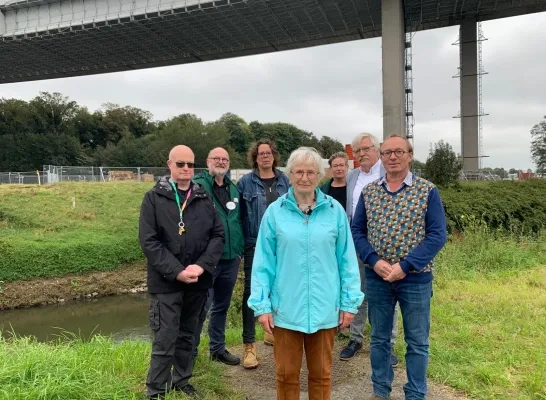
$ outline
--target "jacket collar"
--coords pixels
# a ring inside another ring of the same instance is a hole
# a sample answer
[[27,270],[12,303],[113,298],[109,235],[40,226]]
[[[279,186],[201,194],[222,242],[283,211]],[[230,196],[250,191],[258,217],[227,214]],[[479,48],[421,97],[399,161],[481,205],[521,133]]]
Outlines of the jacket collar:
[[[252,174],[252,178],[254,181],[255,182],[259,182],[261,178],[260,178],[259,174],[258,169],[253,169]],[[274,169],[273,171],[275,175],[276,180],[277,179],[282,175],[284,175],[284,174],[281,170],[277,169]]]
[[[154,187],[153,190],[157,193],[164,196],[174,200],[175,198],[173,188],[169,182],[170,176],[161,177]],[[206,193],[203,187],[191,180],[190,184],[192,191],[192,198],[196,194],[206,194]]]
[[[327,205],[333,207],[332,198],[327,196],[318,188],[315,188],[316,204],[316,209],[320,206]],[[296,200],[294,194],[294,188],[290,187],[287,193],[280,197],[281,201],[281,207],[285,205],[285,204],[289,204],[297,209],[298,209]]]
[[[199,176],[201,176],[206,180],[212,185],[214,185],[215,181],[214,177],[211,175],[209,171],[205,171]],[[224,184],[228,185],[233,184],[231,180],[226,176],[224,176],[223,182],[224,180]],[[197,175],[196,178],[198,177]]]

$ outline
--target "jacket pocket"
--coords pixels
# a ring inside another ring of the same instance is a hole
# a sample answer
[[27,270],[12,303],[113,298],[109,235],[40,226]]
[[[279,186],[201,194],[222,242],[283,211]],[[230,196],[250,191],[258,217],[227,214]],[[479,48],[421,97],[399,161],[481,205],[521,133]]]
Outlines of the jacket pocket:
[[152,299],[150,303],[149,310],[149,322],[150,328],[154,331],[158,331],[160,327],[160,302],[156,299]]

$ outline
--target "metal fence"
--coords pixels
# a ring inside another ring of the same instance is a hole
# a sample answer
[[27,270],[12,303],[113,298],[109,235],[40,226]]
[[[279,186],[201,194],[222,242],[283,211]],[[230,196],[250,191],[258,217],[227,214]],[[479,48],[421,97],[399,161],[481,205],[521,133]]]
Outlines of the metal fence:
[[[167,167],[105,167],[83,166],[61,166],[45,165],[42,171],[16,172],[0,172],[0,184],[49,184],[61,182],[103,182],[126,181],[155,182],[161,177],[171,174]],[[229,177],[236,181],[245,174],[251,171],[250,169],[229,170]],[[202,168],[195,168],[195,175],[199,174],[207,169]]]

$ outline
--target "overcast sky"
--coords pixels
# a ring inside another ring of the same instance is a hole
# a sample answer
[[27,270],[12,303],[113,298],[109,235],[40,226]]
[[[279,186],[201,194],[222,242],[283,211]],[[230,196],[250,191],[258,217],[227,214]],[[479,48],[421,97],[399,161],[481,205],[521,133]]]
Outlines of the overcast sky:
[[[185,65],[83,77],[0,85],[0,97],[29,100],[41,91],[60,92],[93,111],[106,102],[135,106],[151,111],[156,119],[164,119],[183,113],[194,113],[205,120],[215,120],[226,112],[236,113],[248,121],[273,122],[290,122],[319,136],[328,135],[348,144],[358,132],[367,131],[382,137],[381,62],[381,39],[368,39],[354,42],[248,57]],[[483,42],[483,57],[485,70],[490,73],[483,79],[483,108],[490,115],[484,117],[483,132],[484,166],[527,169],[534,168],[529,156],[530,130],[546,113],[546,48],[543,41],[546,36],[546,13],[485,22],[482,26],[487,41]],[[416,158],[425,161],[430,143],[444,139],[460,152],[460,120],[452,117],[459,113],[459,80],[451,77],[457,74],[459,48],[451,44],[458,38],[458,27],[417,32],[414,38],[413,53],[415,136]]]

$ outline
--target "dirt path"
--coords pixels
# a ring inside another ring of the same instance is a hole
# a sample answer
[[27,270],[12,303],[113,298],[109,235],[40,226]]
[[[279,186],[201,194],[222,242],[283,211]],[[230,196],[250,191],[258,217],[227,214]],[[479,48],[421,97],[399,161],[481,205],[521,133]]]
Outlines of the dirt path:
[[[276,400],[275,379],[275,368],[273,358],[273,348],[258,342],[258,353],[261,364],[256,370],[245,370],[240,367],[224,367],[225,374],[236,391],[246,394],[246,400]],[[362,351],[352,360],[347,362],[339,361],[335,356],[333,368],[333,385],[331,399],[336,400],[348,400],[361,399],[366,400],[372,395],[372,389],[370,377],[369,353]],[[452,389],[429,381],[429,393],[427,397],[432,400],[462,400],[467,398],[463,395],[457,393]],[[405,370],[402,365],[395,370],[395,378],[391,400],[404,400],[404,395],[402,387],[405,382]],[[306,366],[305,361],[302,370],[301,399],[308,399]],[[336,341],[335,354],[339,354],[340,349],[346,342]],[[242,346],[237,346],[229,349],[235,354],[242,354]]]
[[71,300],[112,295],[130,292],[136,293],[146,291],[146,267],[143,261],[131,264],[112,272],[98,272],[82,275],[71,275],[50,279],[42,279],[9,283],[5,283],[0,286],[0,310],[61,303]]

